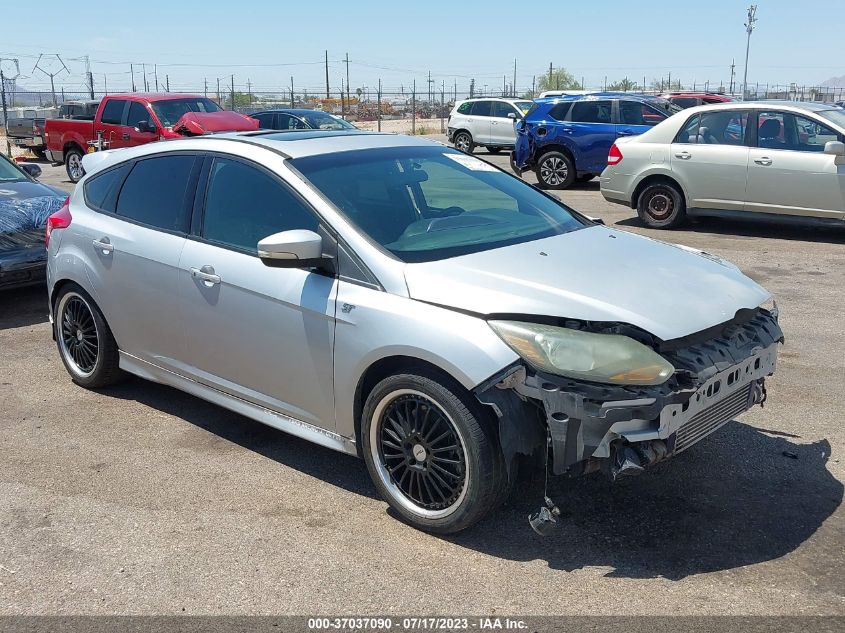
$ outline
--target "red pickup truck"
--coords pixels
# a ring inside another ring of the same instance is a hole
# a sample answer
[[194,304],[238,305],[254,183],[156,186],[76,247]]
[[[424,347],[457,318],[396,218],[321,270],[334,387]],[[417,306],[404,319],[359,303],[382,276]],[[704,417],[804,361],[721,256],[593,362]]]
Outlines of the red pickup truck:
[[105,96],[101,102],[93,121],[61,119],[46,119],[47,157],[56,164],[64,163],[71,182],[78,182],[84,174],[82,160],[83,154],[102,149],[112,149],[135,146],[155,141],[222,131],[246,131],[258,129],[258,121],[236,112],[223,110],[210,99],[198,95],[165,93],[158,94],[133,93]]

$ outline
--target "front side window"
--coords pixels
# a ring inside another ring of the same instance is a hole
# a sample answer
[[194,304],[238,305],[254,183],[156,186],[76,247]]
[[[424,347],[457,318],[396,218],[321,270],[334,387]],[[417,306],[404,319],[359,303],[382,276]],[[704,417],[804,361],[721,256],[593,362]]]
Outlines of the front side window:
[[491,116],[492,108],[492,101],[477,101],[473,103],[472,114],[474,116],[478,116],[487,117]]
[[274,113],[261,113],[263,114],[249,115],[254,119],[258,120],[260,129],[276,129],[274,126]]
[[565,206],[521,181],[474,157],[441,147],[402,147],[353,151],[300,158],[290,161],[298,170],[364,233],[398,258],[406,262],[432,261],[496,248],[565,233],[581,228],[586,225]]
[[517,101],[513,103],[520,111],[523,115],[527,114],[534,104],[533,101],[527,100],[522,101]]
[[205,239],[253,253],[257,253],[257,244],[262,239],[279,232],[296,229],[318,230],[318,220],[310,210],[287,186],[256,167],[232,159],[216,158],[212,166],[206,196],[202,235]]
[[573,106],[571,118],[572,122],[587,123],[612,123],[611,115],[612,105],[612,101],[598,101],[586,100],[575,102]]
[[0,183],[20,182],[24,182],[28,180],[27,176],[16,166],[12,163],[4,156],[0,154]]
[[507,118],[509,114],[517,115],[516,111],[509,103],[497,101],[498,102],[493,102],[493,107],[492,116],[500,118]]
[[808,118],[797,115],[795,115],[795,119],[797,128],[797,138],[799,142],[798,151],[806,151],[823,152],[825,144],[830,141],[839,141],[839,136],[835,131],[828,127]]
[[333,130],[358,129],[355,126],[343,119],[322,111],[310,111],[312,112],[303,113],[293,117],[298,122],[298,126],[294,129],[303,129],[307,126],[302,125],[300,118],[305,120],[312,129]]
[[836,131],[809,118],[788,112],[772,111],[761,111],[758,116],[758,146],[762,148],[809,152],[823,152],[826,141],[839,140],[840,136]]
[[138,128],[140,121],[150,121],[151,117],[147,109],[139,102],[132,102],[131,101],[126,124],[128,126]]
[[215,103],[209,99],[202,97],[185,98],[156,101],[151,104],[154,112],[163,126],[167,127],[171,127],[176,124],[181,117],[188,112],[205,113],[221,111],[221,108]]
[[101,122],[104,124],[109,124],[120,125],[122,122],[122,115],[126,101],[121,99],[110,99],[105,105],[101,117]]
[[619,105],[620,123],[630,125],[647,125],[652,126],[658,124],[666,118],[666,114],[659,111],[642,102],[630,100],[620,100]]
[[140,160],[135,164],[121,188],[116,208],[118,215],[155,228],[179,232],[186,232],[189,224],[189,213],[186,198],[187,190],[195,159],[192,155],[169,155]]

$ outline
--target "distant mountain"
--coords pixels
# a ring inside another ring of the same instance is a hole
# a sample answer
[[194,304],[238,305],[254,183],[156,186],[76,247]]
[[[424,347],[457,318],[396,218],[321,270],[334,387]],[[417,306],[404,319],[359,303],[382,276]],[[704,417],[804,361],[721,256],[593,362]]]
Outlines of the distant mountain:
[[845,88],[845,75],[837,77],[833,77],[821,83],[820,86],[824,87],[837,88]]

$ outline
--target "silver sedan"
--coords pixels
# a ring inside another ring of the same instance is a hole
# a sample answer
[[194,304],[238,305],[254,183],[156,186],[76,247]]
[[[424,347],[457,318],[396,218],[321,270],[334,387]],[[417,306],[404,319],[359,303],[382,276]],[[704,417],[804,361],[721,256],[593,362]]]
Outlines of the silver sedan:
[[603,470],[612,478],[633,474],[694,444],[765,397],[764,379],[773,372],[781,333],[771,296],[730,263],[707,254],[604,227],[488,163],[433,142],[402,136],[345,131],[248,132],[173,141],[87,155],[86,174],[64,207],[50,217],[47,230],[50,307],[59,354],[73,381],[86,388],[104,388],[128,373],[171,386],[320,445],[363,457],[378,491],[403,519],[424,530],[446,534],[467,528],[495,508],[518,483],[521,464],[561,476]]

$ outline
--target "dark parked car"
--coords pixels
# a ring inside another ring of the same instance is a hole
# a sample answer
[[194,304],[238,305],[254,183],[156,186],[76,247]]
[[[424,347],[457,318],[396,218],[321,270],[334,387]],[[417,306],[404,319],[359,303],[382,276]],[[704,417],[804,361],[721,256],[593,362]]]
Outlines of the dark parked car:
[[46,265],[45,229],[48,216],[59,210],[68,194],[58,189],[39,183],[35,179],[41,172],[40,167],[33,163],[19,166],[0,154],[0,289],[4,289],[44,282]]
[[538,99],[523,119],[517,123],[517,140],[511,159],[511,167],[519,175],[530,169],[534,169],[541,187],[552,189],[565,189],[577,181],[587,181],[600,174],[606,166],[608,151],[617,138],[641,134],[681,109],[664,99],[644,95],[609,92]]
[[356,129],[354,125],[337,116],[317,110],[289,108],[291,109],[278,109],[263,111],[248,115],[259,121],[260,128],[275,130],[291,130],[312,129],[333,130]]

